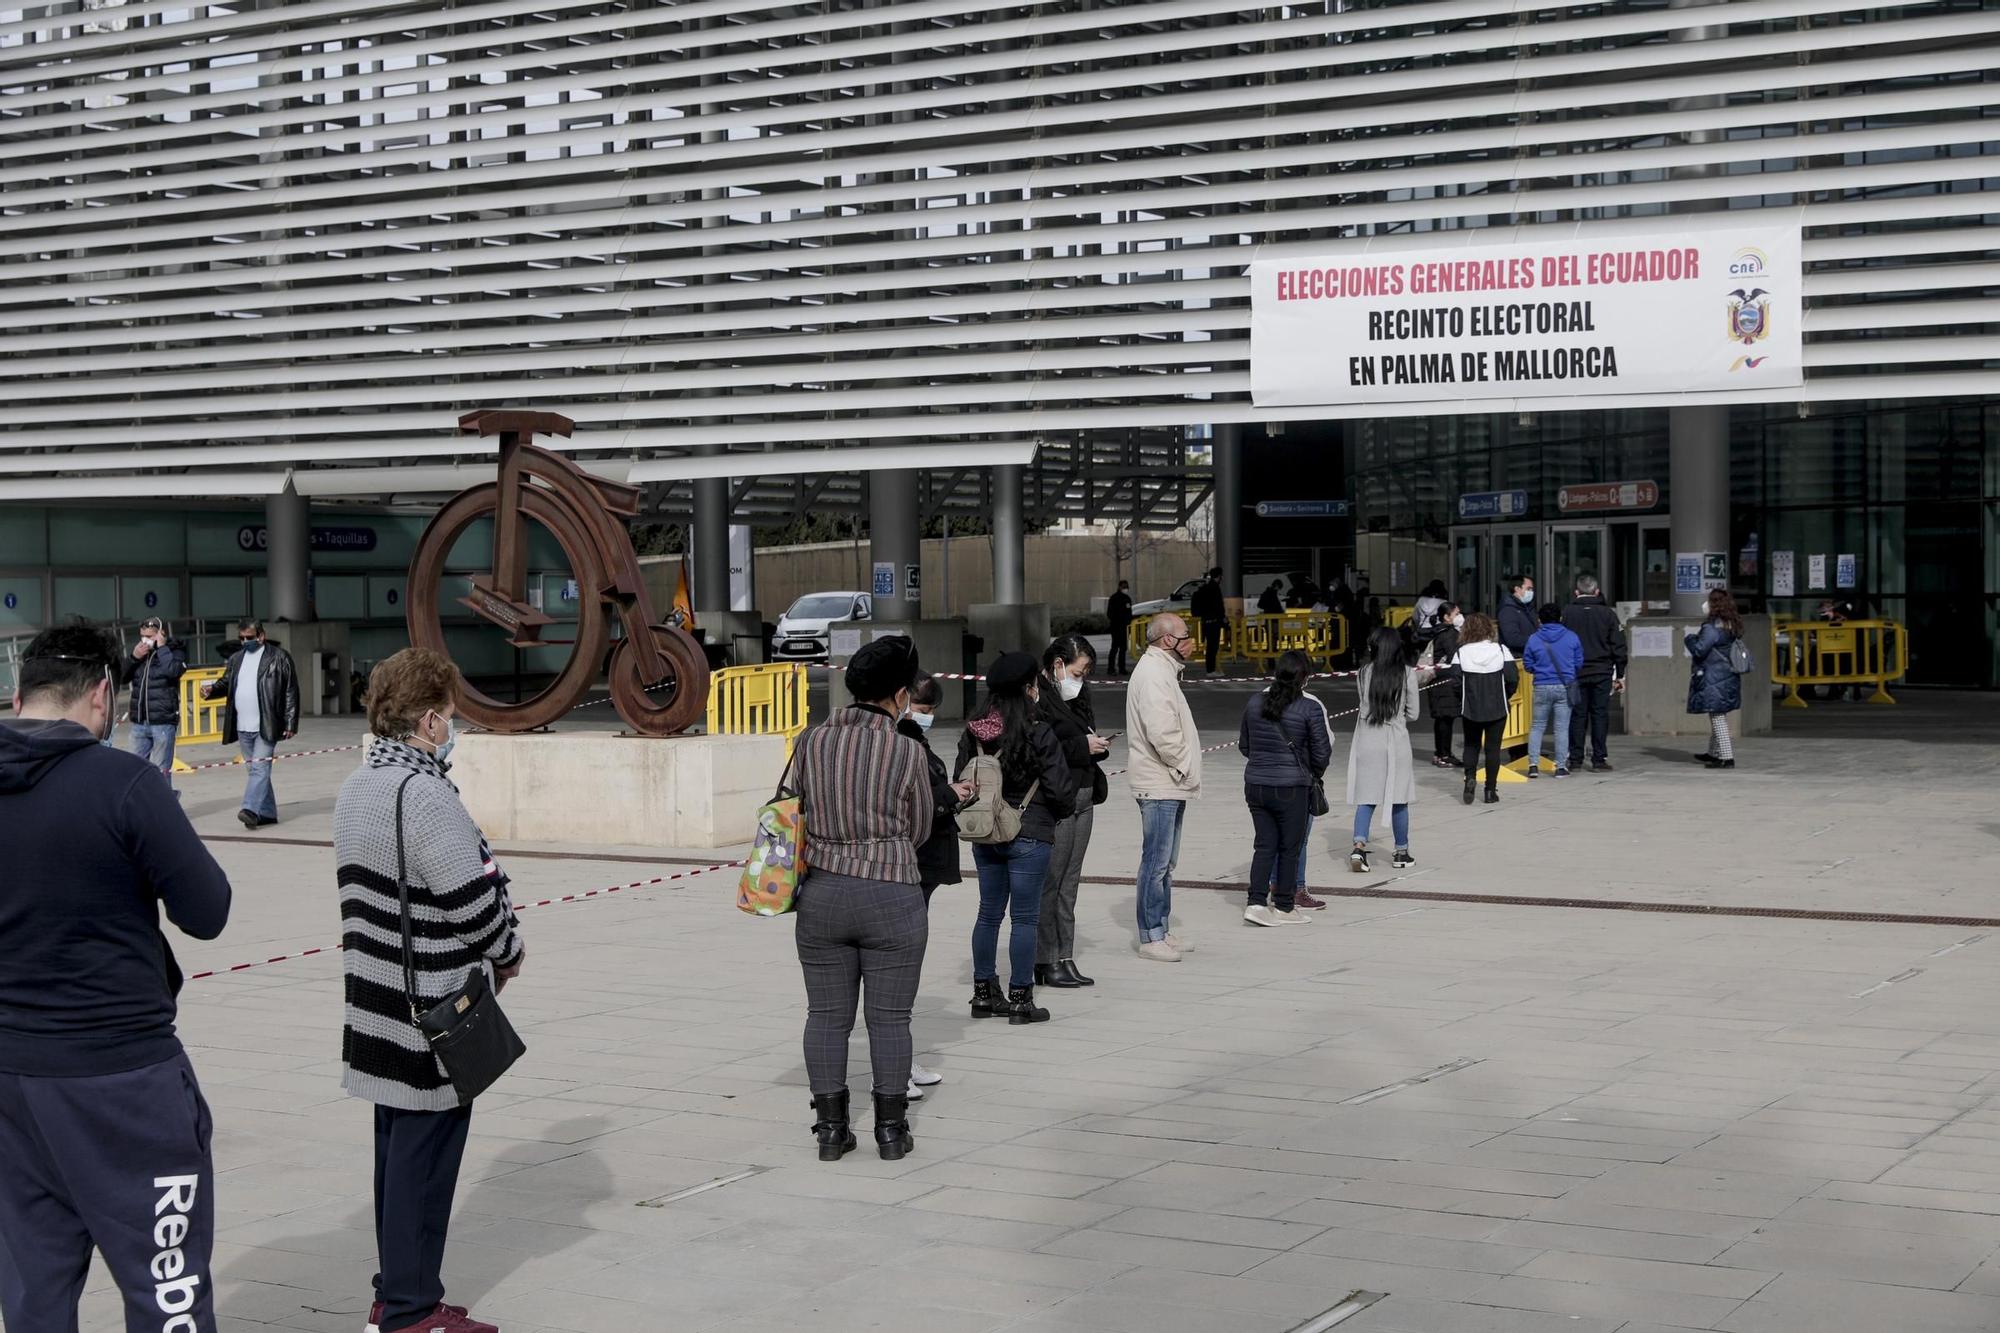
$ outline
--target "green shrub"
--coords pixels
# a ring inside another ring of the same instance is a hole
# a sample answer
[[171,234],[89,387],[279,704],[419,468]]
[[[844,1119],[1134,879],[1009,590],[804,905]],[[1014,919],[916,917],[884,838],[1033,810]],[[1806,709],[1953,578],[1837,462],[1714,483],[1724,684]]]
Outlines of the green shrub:
[[1079,615],[1058,616],[1051,619],[1051,630],[1053,635],[1075,634],[1087,636],[1108,634],[1110,630],[1109,620],[1104,613],[1092,612]]

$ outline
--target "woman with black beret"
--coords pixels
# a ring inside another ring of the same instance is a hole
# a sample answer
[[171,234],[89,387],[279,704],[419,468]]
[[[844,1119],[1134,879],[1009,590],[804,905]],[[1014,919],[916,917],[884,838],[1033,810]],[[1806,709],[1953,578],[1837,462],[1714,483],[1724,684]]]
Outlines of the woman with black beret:
[[874,1095],[875,1136],[882,1159],[899,1160],[914,1147],[907,1117],[912,1058],[911,1017],[929,932],[916,848],[932,835],[934,801],[924,746],[897,731],[920,664],[911,639],[895,635],[866,644],[850,661],[844,681],[856,702],[807,732],[799,741],[795,778],[806,830],[808,870],[797,892],[796,942],[809,1002],[803,1049],[813,1097],[821,1161],[836,1161],[857,1145],[849,1126],[848,1041],[864,991]]
[[[1021,813],[1020,833],[1007,843],[974,843],[973,856],[979,879],[980,904],[972,936],[974,988],[971,1010],[973,1017],[1007,1016],[1011,1025],[1047,1021],[1050,1013],[1034,1004],[1034,972],[1042,891],[1058,823],[1072,815],[1076,799],[1076,781],[1054,733],[1037,715],[1039,663],[1029,654],[1011,651],[996,658],[987,671],[987,695],[982,709],[967,725],[958,746],[956,777],[964,779],[976,755],[997,757],[1003,777],[1001,799]],[[1009,985],[1003,996],[999,986],[996,957],[1000,920],[1010,918]]]

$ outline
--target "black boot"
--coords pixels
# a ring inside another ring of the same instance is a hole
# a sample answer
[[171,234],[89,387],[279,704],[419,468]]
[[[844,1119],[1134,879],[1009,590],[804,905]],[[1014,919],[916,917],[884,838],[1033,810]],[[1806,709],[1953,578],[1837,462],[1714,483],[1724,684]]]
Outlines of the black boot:
[[892,1161],[901,1160],[914,1146],[907,1118],[908,1098],[906,1093],[888,1094],[875,1093],[874,1098],[875,1123],[874,1132],[880,1159]]
[[970,1002],[971,1016],[977,1018],[1001,1016],[1008,1013],[1008,1004],[996,978],[985,980],[975,980],[973,996]]
[[1007,993],[1008,1020],[1011,1025],[1017,1025],[1049,1021],[1050,1011],[1035,1006],[1033,987],[1010,987]]
[[1474,803],[1477,779],[1475,770],[1468,769],[1463,788],[1463,804],[1470,805]]
[[1484,804],[1494,804],[1499,802],[1499,796],[1496,788],[1492,787],[1488,787],[1485,791],[1484,798]]
[[1054,979],[1056,975],[1056,969],[1051,965],[1037,963],[1034,968],[1034,976],[1035,984],[1039,986],[1048,986],[1058,984]]
[[1050,965],[1037,965],[1035,969],[1035,982],[1036,986],[1068,989],[1077,987],[1085,983],[1072,977],[1074,964],[1066,960]]
[[814,1094],[813,1106],[818,1119],[813,1128],[819,1140],[819,1157],[821,1161],[838,1161],[842,1156],[856,1148],[857,1140],[850,1128],[849,1092],[845,1089],[833,1094]]
[[1080,972],[1074,959],[1062,959],[1057,965],[1058,970],[1066,976],[1071,985],[1081,987],[1093,986],[1095,982],[1093,978],[1086,976]]

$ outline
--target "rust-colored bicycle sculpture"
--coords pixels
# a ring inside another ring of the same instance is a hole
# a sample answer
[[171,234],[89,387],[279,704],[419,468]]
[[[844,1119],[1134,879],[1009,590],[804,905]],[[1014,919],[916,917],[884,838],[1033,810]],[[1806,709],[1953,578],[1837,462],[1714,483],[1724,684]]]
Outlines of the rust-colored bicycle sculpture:
[[[407,623],[412,644],[447,653],[440,603],[447,563],[456,544],[481,518],[493,520],[493,571],[472,578],[470,594],[457,602],[506,633],[516,649],[557,649],[562,644],[541,636],[555,620],[527,600],[528,521],[544,527],[563,550],[578,586],[578,611],[569,658],[540,691],[507,703],[465,683],[460,710],[470,721],[493,731],[518,733],[550,726],[581,702],[610,646],[608,673],[612,702],[633,731],[666,737],[683,731],[703,715],[709,682],[706,655],[690,633],[656,619],[624,521],[639,514],[639,488],[589,476],[568,459],[532,444],[535,435],[571,436],[573,422],[554,413],[482,409],[459,418],[460,433],[499,437],[498,480],[467,489],[442,507],[425,530],[412,561],[407,588]],[[611,646],[611,620],[616,617],[624,636]]]

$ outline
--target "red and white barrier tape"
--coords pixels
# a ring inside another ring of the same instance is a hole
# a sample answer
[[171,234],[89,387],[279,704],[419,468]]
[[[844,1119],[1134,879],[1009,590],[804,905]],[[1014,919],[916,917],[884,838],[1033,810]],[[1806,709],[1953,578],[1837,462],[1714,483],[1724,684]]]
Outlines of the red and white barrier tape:
[[357,744],[313,750],[286,752],[272,755],[268,758],[252,759],[240,758],[189,765],[183,772],[195,772],[245,766],[255,763],[274,763],[278,761],[356,751],[364,748],[363,744]]
[[[513,905],[516,912],[533,908],[570,903],[607,896],[629,890],[659,885],[724,870],[741,868],[746,862],[736,861],[695,868],[680,872],[597,889]],[[342,951],[345,945],[336,944],[303,950],[295,954],[279,955],[260,960],[238,964],[225,968],[207,970],[189,975],[186,980],[192,981],[230,974],[285,961]]]

